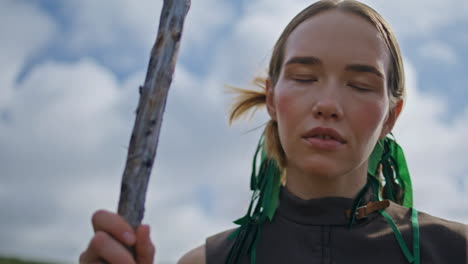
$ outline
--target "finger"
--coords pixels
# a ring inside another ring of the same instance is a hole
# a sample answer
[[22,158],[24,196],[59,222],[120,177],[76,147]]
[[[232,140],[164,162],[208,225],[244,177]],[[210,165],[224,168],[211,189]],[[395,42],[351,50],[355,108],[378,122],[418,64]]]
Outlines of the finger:
[[119,241],[129,246],[134,245],[136,239],[134,231],[124,218],[119,215],[115,213],[104,210],[99,210],[94,213],[92,217],[92,221],[93,227],[95,232],[100,231],[106,232],[114,237]]
[[137,228],[136,232],[137,240],[136,245],[137,259],[137,263],[140,264],[152,264],[154,259],[155,251],[155,247],[152,242],[150,236],[150,227],[147,225],[141,225]]
[[87,249],[80,255],[79,259],[79,263],[82,264],[102,264],[106,262],[101,258],[100,258],[98,254],[91,248],[92,242],[95,238],[93,236],[93,238],[90,242]]
[[135,261],[130,253],[122,244],[117,241],[107,233],[101,231],[97,231],[90,243],[87,252],[83,258],[83,262],[80,257],[80,263],[106,263],[104,262],[115,264],[135,264]]
[[96,256],[94,256],[92,257],[90,252],[86,251],[80,255],[79,262],[81,264],[101,264],[106,263],[101,259],[100,259]]
[[99,257],[92,251],[88,249],[81,254],[79,258],[79,263],[82,264],[91,264],[98,263],[99,261]]

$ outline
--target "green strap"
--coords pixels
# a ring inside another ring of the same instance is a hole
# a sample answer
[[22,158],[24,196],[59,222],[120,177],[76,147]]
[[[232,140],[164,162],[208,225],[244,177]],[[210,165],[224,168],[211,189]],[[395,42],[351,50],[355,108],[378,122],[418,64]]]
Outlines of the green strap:
[[396,160],[395,166],[398,174],[397,174],[399,178],[403,181],[404,191],[405,189],[403,203],[402,205],[408,208],[412,208],[413,206],[413,199],[412,184],[410,176],[409,171],[403,151],[403,149],[396,142],[392,145],[394,146],[393,153],[394,156]]
[[250,180],[251,180],[250,184],[250,188],[253,192],[256,188],[257,184],[257,174],[256,176],[257,170],[257,158],[260,151],[262,147],[263,143],[263,135],[262,135],[258,143],[254,156],[252,163],[252,169],[251,176]]
[[412,216],[413,244],[414,263],[415,264],[420,264],[420,247],[419,243],[420,241],[419,232],[418,213],[416,209],[412,208]]
[[382,210],[379,210],[380,214],[382,214],[389,224],[392,229],[396,239],[402,251],[409,263],[420,264],[419,231],[418,217],[418,213],[416,209],[412,208],[412,217],[411,217],[413,232],[413,254],[411,254],[401,233],[390,215],[386,212]]
[[390,164],[391,163],[386,160],[382,161],[383,167],[382,169],[385,180],[385,186],[386,192],[388,199],[393,200],[391,201],[396,201],[394,194],[393,185],[392,186],[393,180],[391,179],[395,176],[393,176],[393,171]]
[[383,140],[379,140],[373,150],[369,158],[368,165],[368,174],[372,176],[376,177],[377,175],[379,165],[381,162],[381,158],[384,151],[383,142]]
[[256,264],[256,249],[260,240],[261,231],[262,227],[263,226],[259,225],[256,231],[255,238],[252,245],[251,246],[252,248],[250,258],[250,263],[252,264]]
[[410,252],[403,238],[401,233],[394,222],[390,215],[384,211],[380,211],[387,221],[392,229],[395,236],[399,245],[403,252],[409,263],[413,263],[414,259],[413,255]]
[[268,217],[269,220],[272,221],[276,211],[278,205],[280,186],[280,182],[281,172],[277,164],[273,159],[268,160],[268,165],[266,169],[266,173],[267,177],[272,178],[267,181],[267,185],[263,199],[265,199],[262,205],[264,212],[263,216]]

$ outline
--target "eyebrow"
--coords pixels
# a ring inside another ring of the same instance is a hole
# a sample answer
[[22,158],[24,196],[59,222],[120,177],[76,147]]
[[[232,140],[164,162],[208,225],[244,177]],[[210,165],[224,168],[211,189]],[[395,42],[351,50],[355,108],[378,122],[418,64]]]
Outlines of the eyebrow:
[[352,65],[347,65],[345,68],[346,71],[350,71],[364,73],[370,73],[374,74],[383,79],[384,79],[384,75],[375,67],[370,65],[360,64],[350,64]]
[[[384,75],[375,67],[370,65],[364,64],[350,64],[345,67],[345,70],[348,71],[363,73],[370,73],[374,74],[383,79]],[[322,65],[323,63],[319,58],[311,56],[307,56],[303,57],[293,57],[288,60],[285,65],[295,64],[312,65]]]
[[293,64],[297,64],[314,65],[323,64],[321,60],[318,58],[311,56],[307,56],[305,57],[293,57],[288,60],[285,65]]

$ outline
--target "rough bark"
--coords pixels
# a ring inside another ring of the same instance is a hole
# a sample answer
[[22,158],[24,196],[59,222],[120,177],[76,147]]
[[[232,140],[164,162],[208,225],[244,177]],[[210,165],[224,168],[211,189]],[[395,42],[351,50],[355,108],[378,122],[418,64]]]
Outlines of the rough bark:
[[156,153],[160,131],[168,93],[174,71],[182,33],[184,21],[190,6],[190,0],[164,0],[164,4],[162,9],[157,37],[152,49],[144,85],[139,87],[140,95],[133,131],[131,136],[126,165],[122,179],[120,198],[117,212],[124,217],[134,229],[140,224],[144,215],[145,207],[144,207],[147,188]]

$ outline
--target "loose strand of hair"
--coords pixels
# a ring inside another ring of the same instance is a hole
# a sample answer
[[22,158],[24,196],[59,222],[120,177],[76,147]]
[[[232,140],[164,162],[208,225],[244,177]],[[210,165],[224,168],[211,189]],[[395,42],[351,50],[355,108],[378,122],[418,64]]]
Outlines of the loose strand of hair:
[[232,93],[237,95],[233,100],[233,102],[229,111],[229,123],[231,126],[233,122],[247,115],[252,110],[251,119],[259,108],[265,106],[266,102],[266,96],[265,79],[260,77],[256,77],[253,81],[254,85],[261,89],[257,90],[244,89],[232,86],[226,85],[227,92]]

